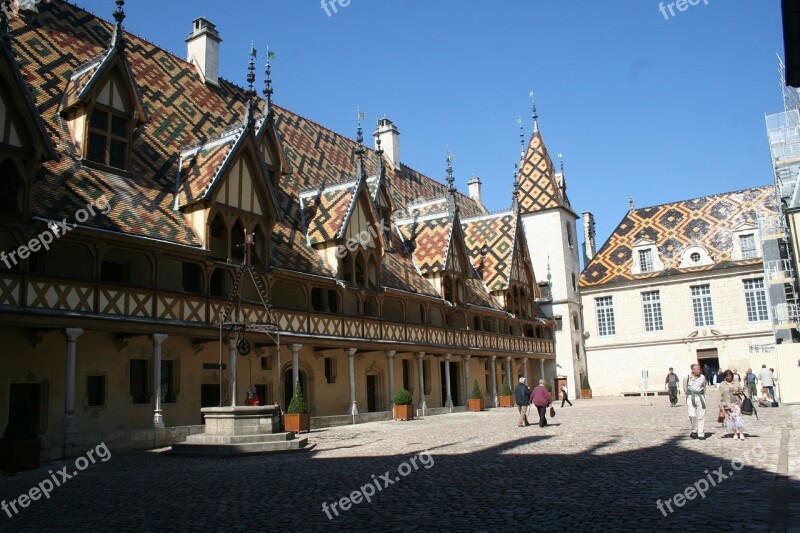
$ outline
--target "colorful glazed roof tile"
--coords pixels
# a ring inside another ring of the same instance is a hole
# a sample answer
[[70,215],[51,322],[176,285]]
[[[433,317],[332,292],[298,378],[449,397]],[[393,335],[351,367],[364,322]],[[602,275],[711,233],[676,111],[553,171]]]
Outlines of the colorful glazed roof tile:
[[310,193],[305,193],[300,196],[301,207],[306,225],[306,231],[309,244],[314,244],[331,241],[340,238],[342,231],[346,226],[348,215],[354,202],[358,184],[356,180]]
[[[501,291],[508,287],[510,278],[517,227],[517,217],[510,211],[476,217],[463,220],[462,225],[464,229],[465,241],[472,259],[474,268],[482,275],[483,282],[490,291]],[[486,254],[485,259],[481,251],[486,245]]]
[[445,267],[453,228],[449,215],[447,213],[438,216],[422,218],[415,223],[407,220],[398,222],[398,226],[406,241],[412,243],[412,255],[415,263],[423,274],[427,274],[442,271]]
[[244,128],[240,126],[226,132],[218,138],[181,153],[181,158],[179,194],[179,207],[186,207],[206,198],[221,175],[226,163],[234,152],[234,148],[242,136]]
[[572,211],[565,189],[559,186],[555,168],[542,138],[541,133],[537,130],[532,136],[526,153],[521,163],[519,175],[519,188],[518,199],[521,215],[562,207]]
[[[592,287],[606,284],[671,275],[687,271],[700,271],[740,264],[759,264],[761,259],[733,261],[732,257],[734,230],[747,225],[756,226],[760,214],[774,214],[776,210],[774,187],[765,186],[756,188],[687,200],[629,211],[606,242],[581,274],[580,286]],[[634,244],[640,241],[652,242],[656,245],[660,260],[665,264],[662,271],[632,275]],[[705,249],[715,264],[687,269],[680,269],[683,253],[689,246],[699,246]]]

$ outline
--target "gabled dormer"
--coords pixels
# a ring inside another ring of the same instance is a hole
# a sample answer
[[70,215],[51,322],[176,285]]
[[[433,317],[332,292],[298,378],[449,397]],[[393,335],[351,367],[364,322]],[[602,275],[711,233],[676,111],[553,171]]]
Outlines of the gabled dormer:
[[90,165],[116,172],[130,172],[131,146],[135,129],[149,121],[142,98],[126,55],[124,34],[121,23],[124,15],[119,8],[115,15],[117,22],[109,49],[101,55],[79,66],[70,74],[59,112],[66,120],[77,157]]
[[656,273],[664,270],[664,264],[660,256],[658,246],[653,240],[643,237],[636,240],[632,246],[632,253],[633,261],[631,269],[631,274],[635,275]]

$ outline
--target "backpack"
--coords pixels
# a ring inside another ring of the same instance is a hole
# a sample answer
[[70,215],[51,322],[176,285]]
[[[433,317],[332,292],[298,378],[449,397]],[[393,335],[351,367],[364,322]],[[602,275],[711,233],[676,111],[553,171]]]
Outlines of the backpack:
[[750,398],[745,397],[742,402],[740,406],[741,414],[749,416],[755,414],[757,419],[758,419],[757,411]]

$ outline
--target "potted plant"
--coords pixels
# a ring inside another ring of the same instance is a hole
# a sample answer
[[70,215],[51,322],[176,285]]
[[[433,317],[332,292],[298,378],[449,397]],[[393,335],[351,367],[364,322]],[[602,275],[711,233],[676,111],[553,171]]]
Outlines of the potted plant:
[[39,464],[41,442],[37,420],[27,395],[20,395],[19,408],[12,413],[0,444],[0,470],[11,471],[13,472],[26,469],[37,468]]
[[547,391],[548,397],[551,403],[553,400],[553,394],[552,390],[553,390],[552,384],[548,381],[545,381],[545,387]]
[[581,399],[592,399],[592,393],[591,389],[587,375],[583,375],[581,382]]
[[300,381],[296,382],[292,398],[290,404],[284,417],[285,431],[297,433],[306,432],[310,432],[310,417],[307,411],[307,406],[302,391]]
[[414,418],[414,413],[413,398],[409,391],[401,389],[396,391],[393,398],[394,406],[393,410],[394,414],[394,420],[410,420]]
[[513,396],[511,388],[508,379],[505,379],[502,384],[499,400],[500,400],[500,407],[513,407]]
[[476,412],[485,410],[484,400],[479,387],[477,380],[475,380],[472,392],[469,401],[469,410]]

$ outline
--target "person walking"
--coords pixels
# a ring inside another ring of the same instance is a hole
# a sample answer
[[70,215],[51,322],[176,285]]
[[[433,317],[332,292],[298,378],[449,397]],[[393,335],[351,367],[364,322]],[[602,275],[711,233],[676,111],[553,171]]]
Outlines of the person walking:
[[769,368],[772,375],[773,382],[773,386],[770,388],[770,392],[775,402],[779,402],[780,398],[776,388],[778,385],[778,379],[775,371],[773,368]]
[[539,416],[539,427],[545,427],[548,425],[546,418],[547,407],[549,407],[551,402],[544,384],[544,380],[540,378],[538,386],[535,387],[531,395],[531,401],[536,406]]
[[705,394],[707,383],[706,377],[702,375],[701,369],[699,364],[696,363],[691,365],[691,372],[687,377],[685,381],[684,387],[687,398],[687,404],[688,414],[691,424],[691,429],[690,438],[703,440],[705,439],[704,426],[704,421],[706,409]]
[[762,368],[759,374],[759,380],[761,383],[761,390],[763,399],[774,403],[774,396],[771,394],[774,389],[773,373],[766,367],[766,364],[762,364]]
[[757,376],[752,372],[752,368],[748,368],[745,377],[745,391],[751,400],[753,399],[757,399],[758,392],[757,391]]
[[564,383],[561,388],[562,396],[562,401],[561,408],[563,408],[565,402],[572,406],[572,404],[568,397],[568,388],[566,383]]
[[680,380],[678,376],[674,372],[672,367],[670,367],[669,372],[666,377],[665,382],[665,388],[667,388],[669,393],[669,398],[671,407],[676,406],[678,401],[678,388]]
[[739,439],[744,440],[744,436],[743,432],[744,426],[740,407],[742,399],[744,395],[740,382],[734,379],[734,373],[729,370],[725,370],[724,379],[720,387],[720,407],[724,413],[724,423],[734,439]]
[[527,387],[525,378],[520,376],[518,385],[515,388],[515,401],[519,410],[519,416],[518,427],[525,427],[529,425],[527,418],[527,413],[530,403],[531,389]]

